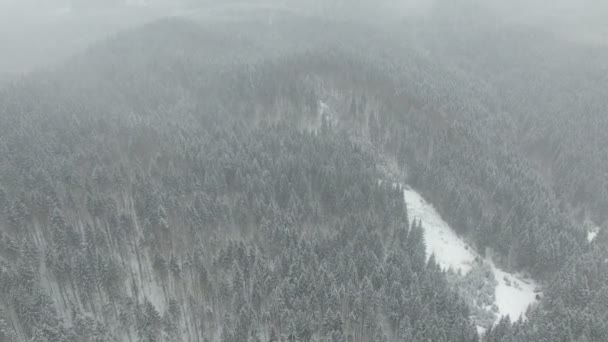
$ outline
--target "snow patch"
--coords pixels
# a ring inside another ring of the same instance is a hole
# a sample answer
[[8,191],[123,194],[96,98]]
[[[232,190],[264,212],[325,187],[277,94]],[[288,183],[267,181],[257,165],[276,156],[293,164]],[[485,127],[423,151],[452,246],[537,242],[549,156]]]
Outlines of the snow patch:
[[583,227],[587,232],[587,242],[592,243],[595,239],[600,231],[600,228],[596,223],[589,219],[585,219],[583,223]]
[[[537,286],[536,282],[521,275],[506,272],[495,265],[491,258],[486,258],[480,255],[469,245],[461,239],[441,217],[432,205],[425,201],[419,193],[407,186],[404,190],[404,196],[410,220],[420,220],[424,231],[426,247],[427,259],[433,253],[437,262],[443,270],[452,269],[462,277],[472,270],[489,264],[497,284],[495,288],[495,305],[498,310],[495,323],[502,316],[509,316],[512,322],[521,318],[526,320],[525,313],[530,305],[536,302],[537,294],[535,290]],[[491,306],[481,308],[489,312],[493,312]]]
[[496,304],[500,316],[509,316],[512,322],[518,320],[519,318],[526,319],[525,313],[529,306],[535,302],[537,294],[535,292],[536,284],[532,279],[527,279],[520,275],[508,273],[498,268],[490,258],[489,262],[495,277],[498,283],[495,294],[496,298]]
[[598,233],[598,231],[590,231],[589,233],[588,231],[587,239],[590,244],[596,237]]
[[464,274],[468,273],[472,268],[475,262],[477,256],[467,244],[461,240],[445,221],[441,217],[432,205],[428,203],[415,191],[407,187],[404,191],[404,195],[410,220],[421,220],[424,232],[427,253],[427,257],[434,253],[437,262],[443,270],[453,269],[455,271]]
[[595,227],[590,230],[589,230],[587,235],[587,239],[589,243],[593,242],[593,241],[597,236],[599,232],[599,227]]

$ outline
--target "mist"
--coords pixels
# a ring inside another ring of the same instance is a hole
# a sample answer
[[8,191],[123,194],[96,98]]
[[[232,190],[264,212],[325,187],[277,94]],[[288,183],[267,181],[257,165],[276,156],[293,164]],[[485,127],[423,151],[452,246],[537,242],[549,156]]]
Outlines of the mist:
[[27,0],[1,0],[0,5],[0,45],[3,49],[0,64],[0,74],[19,74],[52,64],[85,48],[96,41],[126,28],[133,27],[164,17],[178,15],[190,15],[194,12],[216,11],[220,8],[233,9],[239,6],[260,6],[270,11],[274,8],[286,8],[329,17],[344,18],[380,23],[402,19],[421,18],[434,11],[447,11],[444,15],[454,18],[467,17],[473,21],[483,21],[484,17],[496,24],[546,30],[560,35],[564,39],[589,44],[606,45],[608,41],[608,5],[602,0],[516,1],[493,0],[489,1],[465,0],[452,1],[430,0],[340,1],[295,1],[291,0],[237,1],[173,1],[151,0],[78,1],[58,0],[47,1]]
[[608,2],[593,0],[0,0],[0,342],[77,342],[86,341],[335,342],[461,341],[466,342],[608,342],[608,97]]

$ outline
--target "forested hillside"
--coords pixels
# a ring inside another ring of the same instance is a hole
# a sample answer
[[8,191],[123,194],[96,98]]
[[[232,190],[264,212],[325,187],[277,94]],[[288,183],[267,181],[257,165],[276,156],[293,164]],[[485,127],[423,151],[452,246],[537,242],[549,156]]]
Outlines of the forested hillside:
[[[12,179],[4,193],[2,256],[2,283],[6,339],[16,332],[27,338],[44,341],[89,340],[202,340],[243,341],[251,339],[276,340],[278,336],[305,341],[326,336],[339,342],[348,335],[360,340],[387,340],[387,336],[434,340],[457,334],[466,340],[476,340],[476,332],[468,320],[468,308],[447,287],[444,276],[432,262],[426,265],[420,227],[408,231],[407,216],[400,189],[378,185],[373,159],[343,137],[328,130],[303,134],[284,126],[264,127],[251,131],[237,125],[208,122],[212,127],[195,124],[185,127],[158,116],[143,122],[133,122],[131,127],[91,121],[81,127],[89,134],[73,138],[103,142],[95,146],[81,141],[62,152],[61,130],[55,126],[47,134],[55,136],[57,145],[29,152],[27,160],[18,161],[15,153],[6,153],[17,169],[51,154],[53,164]],[[31,196],[17,193],[13,185],[32,192]],[[109,159],[117,161],[100,167],[98,161]],[[417,308],[416,315],[404,308]],[[66,157],[57,165],[58,155]]]
[[[472,341],[605,341],[608,336],[608,235],[606,225],[608,203],[606,82],[592,73],[603,62],[599,57],[578,68],[571,62],[591,55],[582,47],[564,45],[541,32],[510,29],[467,31],[437,10],[425,21],[386,23],[339,21],[282,12],[269,23],[266,14],[257,12],[238,22],[226,17],[200,23],[179,19],[166,19],[112,37],[51,70],[38,72],[0,89],[0,341]],[[507,269],[526,272],[543,283],[543,299],[518,322],[503,319],[479,337],[470,309],[433,259],[426,260],[422,226],[409,218],[401,187],[392,183],[410,184],[427,198],[463,239]],[[545,67],[537,60],[556,50],[572,53]],[[596,238],[588,239],[588,223],[600,228]]]
[[[385,176],[377,170],[377,159],[345,133],[340,133],[322,110],[313,89],[299,88],[300,80],[284,77],[285,87],[265,81],[266,72],[255,73],[264,87],[242,87],[244,75],[229,66],[220,75],[234,78],[212,84],[222,96],[213,101],[214,93],[195,93],[205,82],[188,83],[187,76],[215,75],[207,63],[187,63],[173,58],[196,58],[196,51],[187,47],[195,39],[228,48],[215,34],[198,34],[198,27],[177,20],[153,25],[92,50],[96,57],[71,63],[72,72],[62,70],[11,86],[2,93],[2,273],[3,340],[78,341],[284,340],[309,341],[313,339],[376,341],[392,339],[441,340],[453,335],[470,342],[478,339],[466,305],[448,286],[444,275],[433,261],[426,262],[421,227],[415,222],[410,230],[401,188],[377,182]],[[176,45],[188,50],[182,55],[173,53],[174,45],[165,45],[167,36],[181,37]],[[102,48],[117,60],[135,58],[132,64],[117,64],[99,52]],[[102,72],[109,85],[98,83]],[[160,69],[149,69],[156,60]],[[187,73],[180,74],[178,67],[187,68]],[[201,66],[200,74],[190,73]]]

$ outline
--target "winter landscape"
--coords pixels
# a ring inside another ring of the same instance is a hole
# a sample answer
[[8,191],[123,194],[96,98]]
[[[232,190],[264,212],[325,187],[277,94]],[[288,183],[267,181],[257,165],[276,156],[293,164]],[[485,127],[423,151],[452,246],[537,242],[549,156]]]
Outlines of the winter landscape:
[[608,127],[608,5],[596,0],[179,0],[0,0],[0,342],[574,342],[608,342]]

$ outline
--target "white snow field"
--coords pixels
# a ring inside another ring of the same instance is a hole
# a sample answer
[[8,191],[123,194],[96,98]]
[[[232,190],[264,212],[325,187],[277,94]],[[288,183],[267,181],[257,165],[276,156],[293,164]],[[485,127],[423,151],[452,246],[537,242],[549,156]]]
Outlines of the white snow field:
[[600,228],[597,226],[592,226],[592,228],[588,231],[587,238],[588,242],[591,243],[597,236],[599,232]]
[[592,231],[588,232],[587,238],[589,243],[590,243],[594,240],[598,233],[598,231]]
[[592,243],[594,241],[601,229],[599,225],[589,219],[585,219],[582,224],[584,228],[587,232],[587,239],[588,243]]
[[473,266],[477,255],[466,243],[462,241],[444,220],[443,220],[434,207],[425,201],[420,194],[407,186],[404,191],[404,196],[410,221],[417,220],[421,220],[424,229],[427,257],[434,253],[437,262],[442,269],[446,270],[450,268],[457,272],[459,271],[463,274],[468,273]]
[[536,301],[536,293],[534,292],[536,285],[534,280],[526,279],[517,274],[511,274],[497,268],[494,263],[490,260],[490,264],[495,277],[498,282],[496,289],[496,304],[498,308],[500,316],[509,316],[512,321],[518,320],[520,317],[525,319],[525,313],[528,307]]
[[[484,262],[489,265],[498,284],[495,289],[495,303],[498,310],[496,321],[502,316],[509,316],[512,321],[518,320],[521,316],[524,320],[527,308],[536,301],[535,289],[537,285],[533,280],[525,278],[519,274],[514,274],[506,272],[497,267],[491,259],[479,255],[473,248],[460,238],[442,218],[432,205],[427,202],[421,195],[411,188],[406,186],[404,190],[404,197],[407,207],[410,221],[420,220],[424,229],[427,257],[433,254],[441,268],[445,270],[450,268],[464,275],[475,267],[480,267]],[[477,257],[480,262],[476,262]]]

